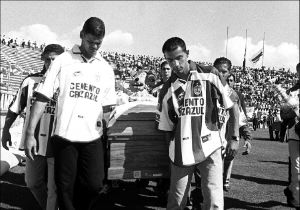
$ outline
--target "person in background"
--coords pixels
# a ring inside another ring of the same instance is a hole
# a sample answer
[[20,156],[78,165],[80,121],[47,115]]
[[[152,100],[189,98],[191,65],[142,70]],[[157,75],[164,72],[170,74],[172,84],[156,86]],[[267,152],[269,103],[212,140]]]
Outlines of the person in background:
[[[57,209],[57,201],[56,188],[54,180],[54,163],[52,143],[50,139],[53,126],[56,103],[55,93],[50,97],[51,99],[45,108],[38,125],[35,130],[37,142],[36,155],[34,160],[27,158],[26,159],[25,180],[28,187],[38,202],[42,209],[52,210]],[[32,104],[35,100],[34,92],[38,84],[45,78],[45,74],[51,64],[56,58],[56,57],[64,52],[64,49],[59,44],[49,44],[45,49],[41,55],[41,59],[45,62],[42,71],[38,73],[30,75],[24,79],[15,97],[9,107],[4,124],[2,135],[2,144],[5,149],[8,149],[8,144],[11,145],[11,136],[9,130],[16,119],[26,107],[26,116],[23,129],[20,148],[24,150],[24,142],[31,112],[31,108]]]
[[257,109],[256,107],[253,113],[253,129],[255,132],[258,127],[258,122],[257,113]]
[[60,210],[84,210],[92,208],[94,202],[103,186],[104,172],[104,158],[103,143],[101,138],[106,129],[112,109],[116,102],[115,83],[113,68],[103,59],[98,51],[105,35],[105,26],[103,21],[96,17],[91,17],[86,20],[80,33],[81,45],[74,45],[73,49],[58,56],[47,71],[45,80],[40,83],[36,91],[36,100],[33,105],[25,138],[25,155],[33,161],[36,157],[37,142],[34,135],[34,131],[43,112],[47,103],[55,92],[59,90],[57,101],[56,118],[54,126],[55,127],[52,138],[55,161],[55,182],[57,186],[58,201]]
[[[287,199],[287,202],[290,207],[300,208],[299,195],[300,171],[300,159],[299,155],[300,131],[299,120],[300,122],[299,106],[300,90],[296,93],[292,95],[287,95],[286,93],[287,91],[279,85],[274,85],[277,92],[282,96],[283,102],[281,106],[280,113],[283,123],[287,125],[286,136],[287,136],[289,151],[290,166],[290,170],[289,185],[284,189],[284,193]],[[297,68],[298,77],[300,78],[300,72]],[[296,66],[299,67],[299,64]]]
[[[244,155],[249,154],[251,150],[252,134],[248,123],[246,107],[243,95],[237,90],[235,90],[239,98],[240,117],[240,124],[239,131],[240,137],[243,137],[244,141],[245,141],[243,147],[246,148],[245,152],[243,152]],[[229,86],[234,89],[236,80],[234,75],[232,74],[230,74],[230,75],[227,79]]]
[[[272,141],[276,140],[274,141],[280,141],[280,132],[282,129],[282,125],[281,127],[282,121],[280,115],[280,108],[276,108],[274,112],[274,121],[272,125],[271,123],[271,127],[269,127],[270,140]],[[274,137],[273,132],[275,132],[275,140]]]
[[[242,103],[240,98],[241,96],[243,100],[243,98],[242,94],[238,93],[238,91],[234,90],[235,81],[235,77],[231,72],[230,74],[232,65],[230,60],[224,57],[219,57],[221,58],[217,58],[214,62],[214,66],[223,76],[226,80],[230,88],[230,98],[233,102],[237,104],[239,108],[239,136],[243,136],[245,141],[244,147],[246,147],[246,152],[247,150],[248,154],[251,148],[251,144],[250,142],[252,139],[251,134],[249,129],[247,126],[246,109],[244,104],[244,108],[242,107]],[[225,191],[229,191],[230,187],[230,181],[231,173],[233,165],[233,159],[225,157],[224,158],[223,181],[223,188]],[[224,123],[223,127],[227,128],[226,129],[225,134],[225,138],[227,142],[228,136],[228,127],[231,126],[229,120],[228,124]]]
[[163,61],[160,66],[160,72],[161,80],[156,83],[152,91],[152,94],[156,97],[158,96],[159,92],[161,89],[164,83],[167,82],[167,81],[171,76],[172,71],[170,66],[167,61]]

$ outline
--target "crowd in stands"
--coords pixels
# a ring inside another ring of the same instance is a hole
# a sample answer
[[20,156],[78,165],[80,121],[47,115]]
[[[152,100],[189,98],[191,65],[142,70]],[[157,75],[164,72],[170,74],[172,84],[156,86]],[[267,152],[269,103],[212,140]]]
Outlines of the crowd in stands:
[[[245,70],[240,66],[233,66],[232,72],[236,78],[236,88],[244,95],[246,106],[255,108],[255,113],[262,113],[259,121],[266,122],[265,120],[270,113],[274,113],[279,106],[278,101],[278,95],[275,94],[268,82],[269,80],[274,79],[278,80],[285,88],[289,88],[296,83],[296,74],[286,70],[264,69],[251,68],[247,67]],[[159,57],[155,57],[147,55],[134,55],[126,53],[112,52],[101,51],[100,54],[113,66],[117,80],[129,81],[135,79],[138,72],[143,71],[153,74],[156,80],[160,81],[160,65],[165,58]],[[36,42],[31,42],[29,39],[26,43],[25,40],[19,41],[17,37],[13,39],[1,34],[1,43],[10,47],[25,47],[41,51],[45,48],[45,43],[38,46]],[[212,65],[208,62],[199,61],[196,63],[207,65]],[[6,73],[1,67],[1,74]]]
[[14,38],[6,37],[5,35],[1,35],[1,44],[6,45],[13,48],[18,47],[27,48],[31,48],[33,50],[40,50],[42,52],[44,48],[47,45],[44,43],[39,45],[36,41],[33,41],[29,40],[25,41],[24,39],[20,40],[17,39],[19,38]]

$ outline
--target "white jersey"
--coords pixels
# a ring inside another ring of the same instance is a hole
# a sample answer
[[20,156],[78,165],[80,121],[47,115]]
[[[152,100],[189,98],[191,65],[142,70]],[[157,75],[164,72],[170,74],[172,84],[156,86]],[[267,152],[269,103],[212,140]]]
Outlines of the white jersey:
[[[20,149],[24,149],[25,132],[26,132],[28,126],[31,107],[34,101],[33,93],[38,84],[43,78],[43,74],[39,73],[28,76],[24,79],[21,86],[12,102],[9,107],[9,110],[19,115],[24,109],[26,106],[26,116],[23,128],[21,142],[19,146]],[[46,156],[52,156],[52,149],[51,145],[47,145],[51,142],[49,141],[53,128],[54,116],[55,112],[56,102],[52,95],[50,100],[47,104],[44,113],[39,121],[37,126],[35,130],[35,134],[34,135],[37,141],[37,150],[39,155]]]
[[173,75],[164,86],[160,93],[158,108],[160,115],[158,120],[159,122],[158,129],[165,131],[174,131],[174,139],[170,141],[169,152],[169,156],[172,162],[179,166],[186,166],[196,164],[203,161],[216,150],[222,146],[217,121],[218,123],[218,112],[216,104],[217,98],[222,98],[222,103],[226,109],[231,107],[233,104],[227,94],[216,69],[209,71],[205,70],[191,62],[189,67],[191,67],[189,79],[186,81],[180,79]]
[[58,56],[47,71],[45,81],[41,82],[37,88],[37,92],[49,98],[58,88],[59,92],[57,102],[57,108],[54,134],[73,142],[88,142],[99,138],[103,133],[102,123],[103,115],[103,106],[116,104],[116,99],[114,73],[110,65],[101,57],[99,53],[92,59],[88,61],[82,56],[78,45],[75,45],[70,52],[68,51]]

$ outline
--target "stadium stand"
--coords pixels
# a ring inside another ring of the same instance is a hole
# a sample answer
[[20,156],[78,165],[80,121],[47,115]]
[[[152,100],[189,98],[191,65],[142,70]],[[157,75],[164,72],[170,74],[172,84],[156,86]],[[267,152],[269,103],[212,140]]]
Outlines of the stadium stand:
[[[273,92],[267,81],[274,78],[283,85],[283,87],[288,88],[295,84],[297,81],[296,73],[293,73],[288,70],[263,69],[259,69],[247,67],[244,71],[241,66],[233,66],[232,71],[236,78],[236,87],[244,96],[246,105],[255,109],[263,109],[267,114],[269,110],[274,110],[279,106],[278,101],[278,96],[273,94]],[[15,94],[21,82],[27,75],[40,71],[44,62],[40,60],[41,48],[22,47],[21,45],[7,45],[5,39],[1,44],[1,94]],[[125,53],[100,51],[100,53],[108,62],[113,68],[116,76],[116,80],[128,84],[135,79],[136,75],[141,71],[149,72],[155,75],[156,79],[160,81],[160,65],[164,58],[145,55],[134,55]],[[198,61],[197,63],[208,65],[213,65],[208,62]],[[2,99],[8,100],[12,97],[4,96],[0,98]],[[0,104],[4,104],[2,100]],[[3,110],[3,106],[1,106],[1,110]]]

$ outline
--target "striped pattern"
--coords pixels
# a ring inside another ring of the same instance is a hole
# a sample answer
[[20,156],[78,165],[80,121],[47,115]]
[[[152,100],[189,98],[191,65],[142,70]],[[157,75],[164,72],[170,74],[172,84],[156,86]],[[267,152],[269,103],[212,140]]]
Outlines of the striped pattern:
[[186,166],[200,163],[216,150],[222,146],[218,125],[218,113],[216,100],[222,100],[221,103],[227,108],[231,107],[233,104],[228,95],[227,90],[223,85],[219,77],[218,72],[214,71],[202,70],[200,66],[195,69],[191,69],[189,78],[187,82],[185,82],[177,78],[173,75],[169,81],[164,86],[159,97],[159,102],[158,109],[160,114],[159,121],[159,129],[166,131],[174,131],[174,138],[171,140],[169,148],[169,156],[172,162],[179,166]]
[[[24,149],[24,144],[25,132],[29,122],[29,119],[31,106],[34,100],[33,95],[34,90],[43,77],[43,74],[34,74],[24,79],[22,83],[21,87],[9,107],[9,110],[15,113],[20,114],[26,107],[26,116],[24,124],[22,136],[20,145],[20,149]],[[38,141],[37,144],[38,150],[38,154],[43,156],[48,155],[46,156],[52,155],[52,151],[51,147],[48,147],[48,143],[52,133],[53,124],[55,117],[54,113],[55,113],[56,102],[52,100],[49,101],[41,118],[36,128],[35,133],[35,137]]]

